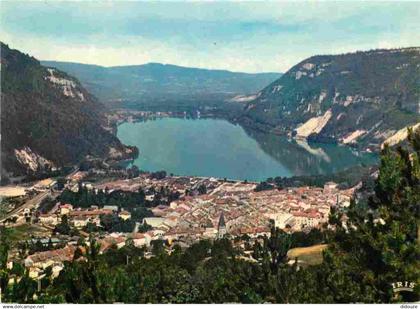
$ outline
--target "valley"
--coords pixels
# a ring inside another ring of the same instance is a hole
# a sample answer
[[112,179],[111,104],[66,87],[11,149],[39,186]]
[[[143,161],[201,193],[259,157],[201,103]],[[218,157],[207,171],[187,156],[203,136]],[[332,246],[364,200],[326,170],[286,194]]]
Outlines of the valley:
[[[420,64],[419,47],[398,49],[377,50],[337,55],[325,55],[311,57],[302,61],[283,74],[269,73],[249,74],[186,68],[167,65],[155,64],[109,68],[97,67],[74,63],[51,62],[45,61],[41,63],[69,71],[113,110],[145,111],[194,116],[198,112],[205,116],[225,119],[254,131],[261,131],[315,142],[344,144],[364,151],[379,152],[385,142],[394,141],[393,144],[400,142],[404,139],[397,139],[398,131],[420,123]],[[128,92],[118,95],[118,99],[106,89],[112,89]],[[127,83],[130,76],[134,79]],[[124,82],[125,86],[118,84]]]

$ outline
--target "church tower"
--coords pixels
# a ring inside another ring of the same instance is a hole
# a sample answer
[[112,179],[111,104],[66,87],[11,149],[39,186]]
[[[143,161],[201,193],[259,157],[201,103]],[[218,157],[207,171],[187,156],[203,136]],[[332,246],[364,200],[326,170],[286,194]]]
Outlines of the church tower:
[[227,231],[225,222],[223,210],[220,215],[219,220],[218,227],[217,238],[222,238],[226,235]]

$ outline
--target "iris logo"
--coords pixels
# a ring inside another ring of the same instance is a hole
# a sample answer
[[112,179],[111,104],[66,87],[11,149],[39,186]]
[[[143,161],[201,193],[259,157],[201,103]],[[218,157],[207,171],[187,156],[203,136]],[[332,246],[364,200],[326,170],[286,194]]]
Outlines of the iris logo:
[[406,281],[404,282],[395,282],[391,284],[394,292],[399,292],[404,291],[413,292],[414,289],[416,284],[415,282],[410,282]]

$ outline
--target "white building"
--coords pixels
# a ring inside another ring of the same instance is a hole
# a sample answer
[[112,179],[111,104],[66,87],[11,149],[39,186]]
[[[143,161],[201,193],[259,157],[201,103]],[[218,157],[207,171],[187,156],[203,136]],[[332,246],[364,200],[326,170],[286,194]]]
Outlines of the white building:
[[155,228],[159,227],[165,220],[165,218],[159,217],[148,217],[143,219],[142,224],[147,224]]
[[84,216],[76,216],[78,217],[74,217],[72,220],[74,227],[84,227],[88,224],[89,220],[90,219]]
[[57,215],[53,214],[42,214],[40,215],[39,216],[39,221],[44,224],[53,225],[55,226],[56,225],[59,223],[59,217]]
[[272,219],[274,223],[274,227],[281,229],[285,229],[287,225],[288,226],[292,227],[294,226],[296,222],[295,218],[292,214],[288,213],[279,213],[272,217]]
[[299,229],[299,228],[310,227],[316,227],[318,226],[320,222],[321,216],[319,213],[315,214],[316,213],[307,213],[297,212],[293,214],[295,222],[295,227]]
[[105,210],[111,210],[115,212],[118,212],[118,206],[114,205],[106,205],[102,208]]
[[333,182],[328,182],[324,184],[324,191],[326,192],[330,192],[336,189],[337,189],[338,186],[339,185]]
[[121,211],[118,215],[121,219],[126,220],[132,219],[131,218],[131,213],[127,211]]
[[134,246],[138,247],[149,246],[152,239],[150,236],[151,235],[140,233],[133,233],[131,237],[132,241],[133,239]]
[[60,215],[66,215],[70,213],[70,211],[74,210],[73,209],[73,206],[70,204],[64,204],[66,205],[61,205],[59,206],[60,210]]

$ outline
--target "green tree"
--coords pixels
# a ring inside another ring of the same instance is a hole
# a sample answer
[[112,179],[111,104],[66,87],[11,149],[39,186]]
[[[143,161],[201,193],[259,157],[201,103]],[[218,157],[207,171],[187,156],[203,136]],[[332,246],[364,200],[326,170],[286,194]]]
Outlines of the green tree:
[[152,240],[151,242],[152,250],[152,254],[156,256],[160,256],[165,254],[165,244],[163,240],[158,239],[156,240]]
[[71,228],[68,222],[68,218],[67,215],[63,215],[61,218],[61,222],[55,226],[54,231],[54,233],[58,233],[64,235],[70,235],[71,231]]
[[[382,151],[380,168],[375,187],[375,194],[369,198],[367,210],[353,202],[347,212],[348,221],[344,224],[338,218],[340,214],[336,214],[331,218],[331,222],[336,228],[333,241],[325,255],[324,270],[330,274],[330,281],[326,283],[336,302],[376,302],[413,301],[419,299],[420,271],[419,225],[420,213],[420,131],[414,132],[410,130],[408,139],[410,144],[408,148],[399,147],[394,150],[387,146]],[[391,284],[399,281],[416,282],[416,290],[412,293],[394,294]]]

